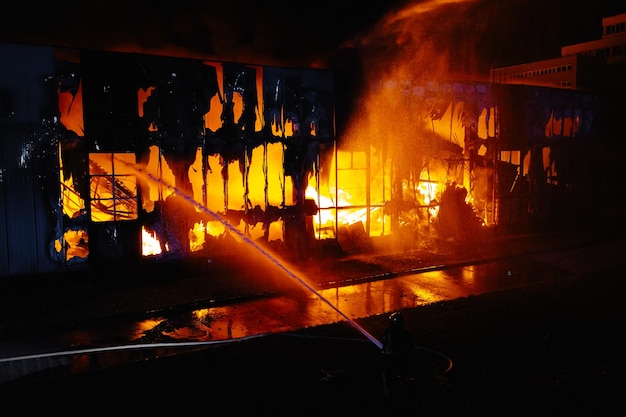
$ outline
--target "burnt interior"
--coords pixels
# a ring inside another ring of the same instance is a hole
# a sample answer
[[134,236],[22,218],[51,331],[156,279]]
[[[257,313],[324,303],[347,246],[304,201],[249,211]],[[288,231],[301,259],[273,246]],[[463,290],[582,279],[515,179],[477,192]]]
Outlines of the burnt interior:
[[[445,81],[391,72],[381,73],[351,99],[338,96],[337,73],[327,69],[291,68],[132,53],[4,44],[2,56],[13,65],[2,67],[2,195],[6,238],[1,243],[2,275],[171,260],[227,256],[244,236],[292,260],[310,256],[327,246],[347,251],[368,250],[372,239],[387,239],[405,249],[470,240],[495,227],[517,230],[552,224],[581,222],[594,204],[589,197],[601,171],[593,164],[599,151],[597,117],[601,109],[599,97],[586,92],[461,80]],[[350,112],[336,106],[350,102]],[[337,123],[342,125],[341,136],[336,133]],[[346,117],[338,123],[336,113]]]

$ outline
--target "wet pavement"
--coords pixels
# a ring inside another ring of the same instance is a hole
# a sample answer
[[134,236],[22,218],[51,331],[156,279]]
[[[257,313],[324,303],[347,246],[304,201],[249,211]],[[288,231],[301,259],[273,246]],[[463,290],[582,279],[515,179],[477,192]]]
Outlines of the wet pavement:
[[[178,307],[142,311],[140,316],[121,314],[83,322],[62,330],[25,333],[0,339],[0,361],[2,382],[50,369],[61,368],[80,373],[130,362],[146,360],[212,344],[228,343],[269,334],[287,333],[301,329],[346,321],[359,331],[364,340],[370,336],[375,345],[377,339],[356,323],[358,319],[450,300],[534,284],[547,280],[566,279],[572,276],[623,262],[624,244],[620,241],[595,241],[593,245],[570,242],[566,245],[549,250],[529,251],[491,259],[479,259],[442,265],[414,266],[418,262],[413,254],[388,254],[373,261],[375,257],[343,259],[347,270],[354,261],[361,265],[351,274],[344,271],[341,283],[329,275],[326,280],[314,283],[298,282],[302,275],[294,274],[292,285],[281,287],[281,291],[264,291],[252,296],[230,299],[197,301],[189,299]],[[365,269],[362,264],[370,262],[369,267]],[[194,281],[203,279],[195,276]]]
[[305,287],[282,294],[273,294],[220,306],[198,308],[186,311],[161,312],[139,320],[127,320],[65,331],[57,336],[60,346],[106,346],[122,341],[126,343],[150,343],[178,341],[216,341],[247,337],[269,333],[287,332],[309,327],[348,321],[408,308],[527,285],[547,279],[556,279],[567,274],[565,269],[524,256],[464,266],[401,274],[362,283],[315,290],[311,290]]

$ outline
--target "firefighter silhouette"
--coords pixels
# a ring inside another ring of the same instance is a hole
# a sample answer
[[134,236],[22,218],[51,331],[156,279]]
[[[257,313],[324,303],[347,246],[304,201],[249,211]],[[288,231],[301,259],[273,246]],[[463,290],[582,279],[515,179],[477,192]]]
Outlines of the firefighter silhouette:
[[410,333],[404,326],[404,319],[400,312],[395,312],[389,318],[391,323],[385,330],[382,339],[382,346],[381,350],[383,358],[383,370],[382,374],[383,378],[384,391],[387,398],[392,398],[396,396],[404,383],[406,378],[405,370],[407,357],[413,349],[414,345],[413,339]]

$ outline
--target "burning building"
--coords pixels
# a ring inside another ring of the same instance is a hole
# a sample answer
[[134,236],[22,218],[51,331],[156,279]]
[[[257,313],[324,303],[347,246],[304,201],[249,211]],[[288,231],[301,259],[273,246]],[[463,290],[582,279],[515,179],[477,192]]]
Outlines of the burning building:
[[335,74],[330,70],[279,67],[142,54],[2,43],[0,129],[0,223],[0,276],[31,274],[120,264],[131,265],[227,255],[243,239],[250,239],[296,260],[331,242],[347,250],[362,250],[372,238],[392,236],[407,249],[440,241],[471,239],[490,226],[524,226],[533,221],[549,221],[577,214],[594,180],[595,120],[600,109],[598,97],[582,92],[466,81],[436,81],[392,76],[379,78],[362,98],[342,137],[337,137]]

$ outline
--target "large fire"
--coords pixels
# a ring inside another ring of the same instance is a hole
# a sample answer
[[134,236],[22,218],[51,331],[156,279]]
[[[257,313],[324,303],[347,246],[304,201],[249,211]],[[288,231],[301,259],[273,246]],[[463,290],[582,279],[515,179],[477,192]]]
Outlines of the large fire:
[[[497,152],[492,145],[498,134],[496,108],[484,83],[450,81],[452,64],[426,37],[415,20],[425,13],[450,1],[424,2],[388,16],[361,42],[372,45],[384,38],[393,38],[397,48],[385,56],[385,66],[381,69],[379,56],[366,57],[365,85],[343,135],[337,139],[336,149],[326,150],[324,163],[312,157],[313,169],[304,173],[305,178],[288,179],[284,172],[289,168],[290,156],[285,144],[296,137],[315,138],[321,133],[315,104],[305,117],[289,113],[281,106],[269,107],[268,95],[264,94],[264,71],[255,67],[256,87],[225,81],[225,64],[207,61],[203,63],[217,71],[218,90],[210,99],[207,112],[203,116],[203,136],[209,137],[237,125],[245,115],[256,114],[253,121],[246,125],[247,135],[263,132],[265,122],[274,139],[244,150],[246,157],[229,159],[221,152],[207,153],[200,143],[195,151],[195,157],[181,175],[178,161],[157,143],[150,146],[147,155],[130,155],[126,153],[92,153],[88,155],[90,208],[85,208],[85,182],[63,169],[69,152],[84,135],[82,83],[73,92],[58,88],[58,102],[62,124],[76,135],[76,141],[63,144],[60,151],[62,201],[64,214],[72,219],[89,211],[91,222],[104,222],[122,219],[149,218],[155,211],[172,210],[187,226],[186,251],[191,253],[206,250],[211,241],[229,234],[224,224],[198,210],[183,209],[175,190],[186,192],[200,206],[220,215],[252,240],[282,241],[286,233],[286,214],[273,214],[299,202],[298,186],[304,184],[304,199],[315,206],[307,216],[312,237],[317,240],[336,239],[351,241],[361,236],[372,237],[399,234],[403,239],[412,236],[410,244],[419,244],[437,234],[442,238],[457,237],[460,225],[443,230],[442,223],[454,223],[460,212],[467,213],[471,223],[487,226],[497,222],[493,193],[495,177],[490,163],[500,158],[515,166],[521,166],[518,172],[528,172],[529,156],[516,151]],[[179,249],[180,237],[167,232],[168,225],[156,220],[141,225],[142,256],[158,256]],[[137,87],[137,118],[146,120],[146,129],[152,137],[160,137],[162,127],[148,118],[150,102],[159,91],[155,85]],[[85,256],[86,231],[74,228],[65,234],[66,259]],[[577,131],[579,120],[552,117],[545,129],[552,132]],[[554,173],[557,168],[546,153],[543,164]],[[245,108],[250,101],[257,103],[254,110]],[[252,100],[244,98],[253,90],[256,95]],[[268,111],[272,117],[263,119],[261,113]],[[123,169],[124,165],[137,167],[135,171]],[[315,103],[316,97],[303,97]]]
[[[400,201],[407,201],[415,206],[410,210],[404,210],[399,223],[427,229],[438,213],[438,207],[446,184],[452,183],[471,190],[469,167],[462,153],[465,132],[459,116],[463,112],[462,103],[450,103],[437,118],[411,111],[401,107],[409,104],[406,90],[399,88],[397,82],[389,81],[364,99],[365,108],[353,122],[348,136],[342,139],[346,146],[335,153],[329,168],[338,174],[322,184],[317,175],[310,175],[305,197],[317,203],[318,211],[312,218],[315,239],[336,239],[338,230],[360,227],[370,236],[383,236],[392,233],[391,198],[395,192],[402,196]],[[206,161],[202,161],[202,149],[198,148],[195,160],[188,170],[188,178],[194,200],[217,214],[229,208],[238,210],[251,202],[255,204],[279,206],[293,194],[292,183],[283,182],[284,146],[279,142],[257,147],[253,150],[245,182],[238,164],[228,164],[227,181],[224,185],[224,161],[221,155],[210,155]],[[89,154],[92,204],[90,212],[92,221],[108,221],[120,217],[137,216],[136,197],[138,187],[133,176],[126,177],[125,183],[112,184],[110,178],[113,169],[109,154]],[[155,202],[164,201],[173,196],[176,179],[162,150],[154,144],[145,163],[136,162],[131,154],[117,154],[113,158],[121,158],[150,174],[142,181],[141,207],[149,213],[156,208]],[[63,124],[78,135],[83,135],[80,91],[70,100],[67,93],[58,94]],[[218,237],[227,232],[218,221],[206,221],[200,217],[189,230],[190,252],[202,250],[206,235]],[[77,191],[72,177],[66,179],[61,168],[61,182],[64,212],[71,218],[85,211],[84,202]],[[157,255],[168,251],[167,241],[160,243],[156,233],[144,227],[142,233],[143,256]],[[296,128],[293,121],[278,113],[272,132],[283,137],[292,136]],[[220,129],[221,106],[215,105],[205,116],[205,129],[213,131]],[[487,108],[479,117],[478,136],[484,139],[493,134],[493,121],[489,121]],[[241,221],[236,227],[254,240],[267,232]],[[397,153],[394,160],[383,154],[411,151],[409,158],[416,167],[393,166],[394,162],[407,162]],[[458,146],[459,153],[454,156],[440,150],[433,140],[450,142]],[[143,116],[143,107],[153,88],[137,91],[138,115]],[[231,98],[235,119],[241,116],[242,98],[235,91]],[[421,148],[406,149],[410,144],[406,136],[426,136]],[[282,225],[278,222],[269,229],[269,240],[282,239]],[[405,168],[409,174],[408,178],[400,178],[401,189],[392,189]],[[113,199],[113,193],[126,192],[128,199]],[[387,143],[399,143],[398,150],[384,148]],[[66,242],[72,246],[78,245],[66,234]],[[388,122],[389,108],[394,115],[392,124]],[[308,129],[315,135],[315,124],[309,124]],[[113,201],[123,205],[114,207],[106,203]],[[473,194],[468,194],[467,203],[474,200]],[[151,124],[150,130],[155,133],[158,129]],[[430,122],[430,131],[424,124]]]
[[[317,211],[311,218],[314,238],[318,240],[337,238],[342,232],[349,237],[355,232],[369,236],[383,236],[392,233],[396,227],[426,230],[437,216],[439,204],[446,184],[472,189],[467,163],[462,154],[464,128],[459,119],[459,102],[437,109],[442,112],[436,119],[420,113],[420,108],[411,109],[406,90],[398,87],[398,82],[394,79],[382,83],[363,100],[364,108],[353,121],[347,137],[342,138],[343,148],[336,150],[328,168],[337,175],[327,175],[322,181],[318,171],[307,177],[306,198],[316,203]],[[223,213],[232,210],[277,207],[293,204],[293,183],[284,178],[285,148],[281,141],[256,147],[251,151],[250,164],[244,167],[227,161],[219,154],[209,155],[204,162],[202,149],[198,147],[195,160],[188,169],[187,178],[193,200],[215,213]],[[175,197],[174,187],[180,187],[164,152],[157,145],[151,145],[147,158],[137,161],[134,156],[126,153],[111,154],[89,153],[90,221],[99,222],[136,218],[138,214],[137,195],[141,196],[140,208],[150,214],[161,203]],[[235,89],[229,96],[224,91],[212,98],[211,110],[204,116],[206,132],[215,132],[225,127],[224,107],[233,112],[226,116],[237,121],[242,115],[243,98]],[[83,134],[81,88],[74,95],[60,90],[59,103],[62,124],[81,138]],[[189,229],[189,252],[202,251],[208,236],[219,237],[228,232],[220,222],[206,218],[196,209],[198,216]],[[85,212],[85,205],[73,177],[66,178],[61,168],[61,179],[63,211],[71,218]],[[289,115],[276,112],[270,131],[285,140],[304,127],[312,137],[317,133],[316,122],[308,120],[305,127]],[[264,237],[271,240],[283,240],[284,224],[280,219],[271,223],[268,229],[240,219],[233,225],[252,240]],[[141,235],[143,256],[161,255],[172,249],[171,243],[153,227],[144,225]],[[137,90],[138,116],[143,117],[145,104],[155,89],[150,87]],[[132,170],[121,172],[123,164],[114,164],[115,159],[135,166],[147,175],[137,180]],[[444,141],[456,144],[459,154],[443,153],[434,141]],[[486,114],[482,114],[477,129],[485,139],[490,133]],[[65,234],[65,245],[73,248],[84,245],[84,239],[77,242],[72,233]],[[85,255],[84,251],[71,250],[66,251],[67,258]],[[150,123],[149,132],[158,134],[158,127]],[[419,146],[414,148],[411,142],[417,139]],[[64,153],[62,147],[60,154],[62,168]],[[467,197],[468,202],[474,200],[471,192]],[[264,99],[258,96],[259,107]],[[430,124],[430,130],[425,124],[426,119]]]

